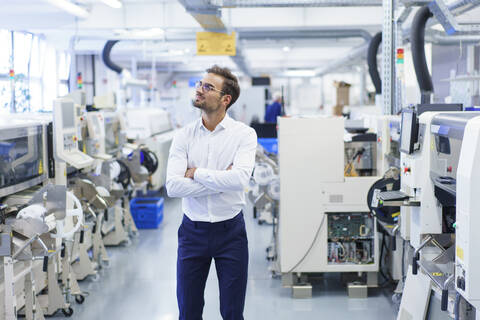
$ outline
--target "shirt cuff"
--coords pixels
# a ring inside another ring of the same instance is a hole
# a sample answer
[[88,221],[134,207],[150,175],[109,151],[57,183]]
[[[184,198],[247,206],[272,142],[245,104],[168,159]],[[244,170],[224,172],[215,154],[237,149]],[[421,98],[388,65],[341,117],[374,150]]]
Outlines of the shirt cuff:
[[194,180],[200,183],[201,183],[207,179],[208,175],[208,169],[202,168],[197,168],[195,171],[194,176]]

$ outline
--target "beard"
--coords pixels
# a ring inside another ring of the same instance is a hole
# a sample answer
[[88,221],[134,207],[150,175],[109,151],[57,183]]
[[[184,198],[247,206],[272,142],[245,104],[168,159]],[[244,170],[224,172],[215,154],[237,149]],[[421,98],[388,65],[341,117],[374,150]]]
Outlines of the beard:
[[210,113],[218,111],[221,107],[220,99],[219,98],[216,104],[214,104],[212,103],[208,105],[205,99],[200,99],[197,97],[193,97],[192,100],[192,104],[194,107],[199,109],[207,113]]

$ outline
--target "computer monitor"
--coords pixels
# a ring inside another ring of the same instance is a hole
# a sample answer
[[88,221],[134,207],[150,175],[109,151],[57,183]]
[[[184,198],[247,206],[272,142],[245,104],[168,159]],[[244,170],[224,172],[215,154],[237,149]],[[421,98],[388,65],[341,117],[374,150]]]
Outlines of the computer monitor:
[[415,111],[411,109],[404,109],[402,112],[401,130],[400,147],[400,151],[404,153],[409,154],[413,153],[414,145],[417,140],[417,119]]
[[62,113],[62,117],[63,129],[68,129],[75,128],[75,111],[74,104],[75,103],[66,101],[61,104],[61,108],[63,109]]

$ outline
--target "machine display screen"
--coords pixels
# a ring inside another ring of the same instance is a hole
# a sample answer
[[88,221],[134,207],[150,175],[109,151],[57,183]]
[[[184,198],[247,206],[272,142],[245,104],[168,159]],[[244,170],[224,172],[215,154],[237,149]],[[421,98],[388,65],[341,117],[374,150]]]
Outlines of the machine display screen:
[[62,110],[62,116],[63,128],[66,129],[73,128],[75,124],[75,115],[74,104],[70,102],[66,102],[68,103],[63,103]]
[[404,153],[411,154],[413,151],[415,140],[416,117],[413,110],[404,110],[402,113],[401,132],[400,147],[400,151]]

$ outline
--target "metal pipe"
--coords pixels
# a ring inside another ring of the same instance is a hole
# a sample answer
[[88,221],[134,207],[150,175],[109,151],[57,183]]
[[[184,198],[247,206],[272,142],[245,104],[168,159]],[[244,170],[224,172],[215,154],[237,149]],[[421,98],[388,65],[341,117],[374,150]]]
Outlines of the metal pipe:
[[336,60],[322,68],[316,69],[316,76],[322,76],[347,65],[352,64],[356,60],[360,59],[364,59],[368,48],[368,44],[364,44],[354,49],[344,56]]

